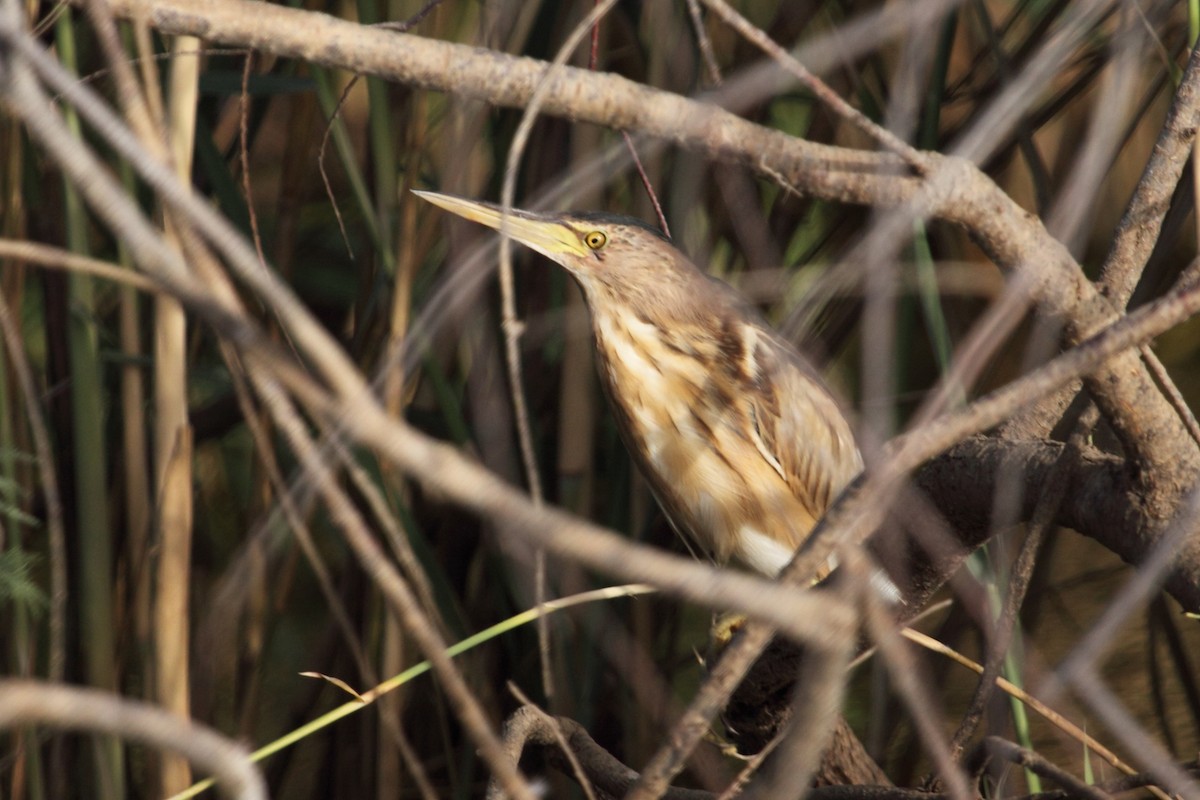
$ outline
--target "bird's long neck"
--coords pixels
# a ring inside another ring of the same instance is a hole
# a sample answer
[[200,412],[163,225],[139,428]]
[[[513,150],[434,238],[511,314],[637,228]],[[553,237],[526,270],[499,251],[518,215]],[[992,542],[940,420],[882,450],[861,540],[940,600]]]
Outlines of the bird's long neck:
[[684,388],[675,384],[690,384],[698,388],[707,379],[701,365],[690,356],[697,344],[694,339],[690,340],[678,330],[652,320],[631,315],[621,316],[603,313],[593,313],[594,339],[601,368],[614,378],[621,376],[619,384],[623,387],[633,387],[635,397],[649,396],[661,402],[664,392]]
[[716,283],[688,264],[686,269],[674,270],[669,280],[659,281],[651,295],[642,297],[643,286],[637,283],[584,286],[591,315],[599,370],[612,404],[636,418],[640,406],[660,405],[670,398],[680,398],[690,403],[700,402],[713,385],[713,370],[737,360],[744,345],[730,288]]
[[661,470],[663,465],[655,462],[665,440],[678,435],[678,428],[697,426],[697,409],[727,407],[733,402],[728,395],[729,383],[714,374],[713,370],[729,364],[725,351],[729,345],[721,340],[729,328],[724,319],[715,316],[709,319],[670,322],[630,313],[614,313],[603,307],[593,309],[592,318],[599,375],[630,449],[650,462],[641,465],[650,472]]

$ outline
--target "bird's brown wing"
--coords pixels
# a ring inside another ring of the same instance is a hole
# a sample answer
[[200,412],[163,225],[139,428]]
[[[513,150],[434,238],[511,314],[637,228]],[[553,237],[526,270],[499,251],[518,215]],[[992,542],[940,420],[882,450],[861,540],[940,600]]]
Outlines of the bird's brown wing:
[[743,378],[751,383],[752,390],[743,394],[748,400],[753,432],[757,436],[756,445],[762,454],[780,473],[795,495],[818,519],[841,490],[862,471],[862,462],[849,425],[838,404],[814,371],[790,345],[763,326],[747,324],[745,331],[745,368]]

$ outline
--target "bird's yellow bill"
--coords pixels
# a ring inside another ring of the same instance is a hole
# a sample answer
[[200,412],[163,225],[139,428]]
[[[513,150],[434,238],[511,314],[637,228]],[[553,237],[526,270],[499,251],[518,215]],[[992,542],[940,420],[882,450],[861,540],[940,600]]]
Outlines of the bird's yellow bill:
[[414,194],[450,212],[505,233],[515,240],[555,260],[562,256],[583,256],[589,253],[578,232],[568,225],[557,220],[542,218],[529,212],[514,210],[508,215],[502,215],[500,207],[451,195],[413,189]]

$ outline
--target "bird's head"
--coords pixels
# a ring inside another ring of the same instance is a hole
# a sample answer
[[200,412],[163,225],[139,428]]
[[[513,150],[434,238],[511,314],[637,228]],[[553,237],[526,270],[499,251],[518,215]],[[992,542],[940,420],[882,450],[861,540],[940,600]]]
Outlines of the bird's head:
[[670,291],[672,286],[693,278],[696,270],[665,236],[639,220],[613,214],[572,212],[538,213],[514,209],[506,216],[493,204],[427,191],[414,191],[418,196],[446,210],[499,231],[563,266],[575,276],[593,301],[610,293],[619,294],[627,304],[640,293],[641,287],[657,287],[657,291]]

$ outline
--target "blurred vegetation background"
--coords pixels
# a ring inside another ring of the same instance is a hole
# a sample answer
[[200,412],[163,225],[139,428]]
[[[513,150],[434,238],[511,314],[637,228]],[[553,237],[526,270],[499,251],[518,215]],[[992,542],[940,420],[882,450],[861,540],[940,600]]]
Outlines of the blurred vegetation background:
[[[154,651],[169,624],[187,635],[191,715],[256,747],[351,699],[339,686],[298,674],[313,670],[363,690],[421,660],[268,424],[256,440],[217,340],[201,325],[189,324],[184,338],[194,520],[185,617],[156,619],[158,539],[153,389],[159,377],[151,297],[110,279],[33,267],[9,256],[0,273],[4,302],[34,382],[30,398],[7,350],[0,376],[0,640],[5,674],[60,677],[147,698],[157,669]],[[495,201],[520,112],[287,60],[192,42],[176,51],[151,31],[155,62],[139,60],[134,28],[121,23],[122,46],[168,105],[173,77],[197,69],[192,183],[247,234],[379,386],[397,415],[465,450],[514,484],[523,484],[494,285],[495,236],[422,205],[408,190],[422,187]],[[960,231],[935,224],[916,232],[894,274],[899,290],[888,340],[865,341],[860,326],[862,280],[842,258],[873,212],[797,197],[745,170],[634,139],[677,244],[698,263],[743,289],[785,333],[809,352],[878,437],[895,433],[943,369],[951,351],[1003,284],[1000,274]],[[635,768],[646,760],[699,680],[709,612],[649,596],[576,606],[550,618],[552,696],[543,683],[535,625],[508,630],[458,659],[497,722],[518,705],[508,682],[551,710],[578,720],[609,750]],[[1133,70],[1133,103],[1119,121],[1118,146],[1068,242],[1086,266],[1095,268],[1149,153],[1195,33],[1187,3],[1113,4],[1046,89],[1030,98],[983,168],[1028,210],[1044,218],[1060,194],[1115,70]],[[866,0],[747,0],[734,5],[778,42],[823,57],[813,68],[841,95],[882,123],[914,48],[928,51],[909,137],[922,148],[945,151],[1072,13],[1070,0],[953,3],[939,23],[833,57],[839,30],[890,5]],[[682,548],[637,477],[596,390],[585,310],[573,284],[538,256],[515,252],[525,387],[546,500],[662,548]],[[421,796],[406,749],[438,797],[480,797],[487,775],[428,675],[264,762],[275,798]],[[377,495],[351,488],[393,555],[412,548],[446,637],[455,642],[535,605],[535,556],[496,528],[418,490],[364,451],[350,454]],[[685,2],[620,2],[597,30],[594,67],[682,95],[705,94],[762,63],[760,52],[705,15],[708,63]],[[1146,727],[1180,758],[1200,746],[1196,628],[1165,598],[1113,645],[1105,678]],[[655,212],[619,133],[561,119],[539,118],[518,173],[517,205],[607,210],[654,221]],[[82,736],[22,733],[0,755],[0,795],[16,798],[160,796],[159,756],[140,747],[114,748]],[[96,222],[15,120],[0,118],[0,221],[5,239],[47,243],[127,266],[130,254]],[[1069,532],[1053,533],[1022,615],[1026,641],[1016,663],[1053,665],[1094,621],[1128,571],[1113,555]],[[411,33],[548,60],[592,4],[447,1],[434,6]],[[910,728],[867,663],[846,711],[894,782],[913,786],[928,769]],[[26,6],[43,42],[90,86],[112,97],[111,73],[87,17],[78,8],[29,0]],[[800,138],[864,147],[806,92],[785,84],[737,113]],[[1163,290],[1196,252],[1192,180],[1184,179],[1138,300]],[[1200,350],[1194,321],[1163,337],[1156,349],[1193,406],[1200,391]],[[424,4],[398,0],[309,0],[292,4],[369,24],[410,20]],[[64,512],[64,551],[55,550],[31,417],[44,415]],[[930,655],[949,731],[974,684],[973,675]],[[861,402],[861,352],[870,346],[892,351],[895,377],[888,396]],[[979,633],[954,606],[924,623],[949,644],[979,659]],[[1083,773],[1089,756],[1034,719],[1027,741]],[[605,580],[551,559],[548,591],[557,598],[605,584]],[[281,512],[272,468],[289,480],[312,547],[299,545]],[[687,782],[706,785],[740,768],[711,742]],[[993,387],[1021,371],[1027,355],[1021,335],[1002,349],[984,383]],[[1014,717],[1002,706],[989,715],[990,730],[1010,735]],[[1113,63],[1123,37],[1137,37],[1139,58]],[[1013,542],[996,543],[990,553],[1001,572]],[[54,594],[54,569],[66,569],[66,594]],[[109,162],[136,192],[127,164]],[[569,796],[566,782],[554,782],[550,796]],[[1104,737],[1076,708],[1075,722]],[[588,44],[570,62],[589,65]],[[66,647],[54,664],[55,635]]]

